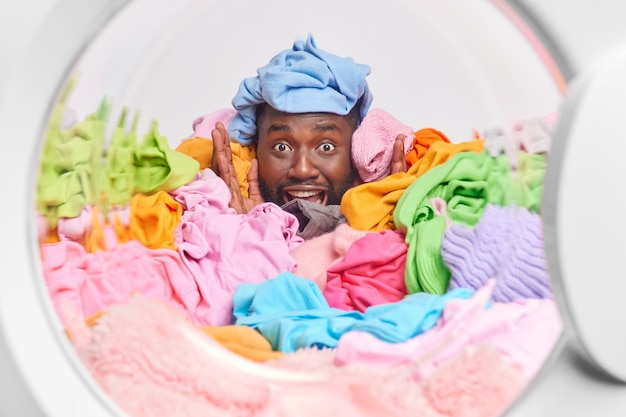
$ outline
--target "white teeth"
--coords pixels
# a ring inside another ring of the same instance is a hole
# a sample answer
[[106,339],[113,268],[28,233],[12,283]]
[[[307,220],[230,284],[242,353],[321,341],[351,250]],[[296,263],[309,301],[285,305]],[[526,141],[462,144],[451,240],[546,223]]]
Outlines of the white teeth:
[[294,191],[289,193],[296,198],[306,198],[319,194],[319,191]]
[[321,204],[322,200],[321,202],[321,199],[319,199],[314,203]]

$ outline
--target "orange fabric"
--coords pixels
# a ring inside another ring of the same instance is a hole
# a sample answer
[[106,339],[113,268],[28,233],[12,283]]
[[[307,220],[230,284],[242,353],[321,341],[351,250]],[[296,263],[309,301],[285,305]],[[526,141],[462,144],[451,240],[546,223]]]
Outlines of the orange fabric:
[[131,210],[129,232],[131,239],[137,240],[150,249],[165,248],[175,250],[174,230],[179,223],[182,216],[182,206],[177,202],[167,193],[163,191],[158,192],[150,195],[140,194],[135,194],[131,199]]
[[127,242],[131,240],[130,233],[129,229],[123,224],[119,217],[119,215],[117,212],[113,214],[113,226],[118,243],[123,243]]
[[478,153],[482,152],[484,149],[484,140],[480,139],[454,144],[441,141],[437,141],[430,145],[426,153],[413,165],[407,171],[408,174],[418,178],[433,167],[441,165],[448,161],[451,157],[460,152],[466,152],[470,151]]
[[340,208],[342,213],[346,218],[349,225],[355,229],[375,232],[387,229],[395,229],[393,217],[393,212],[399,199],[403,193],[413,182],[430,169],[446,162],[449,158],[457,153],[471,151],[478,153],[484,151],[484,140],[478,140],[454,144],[440,140],[432,143],[422,157],[406,171],[390,175],[378,181],[362,184],[348,190],[343,196]]
[[175,150],[183,153],[195,159],[200,164],[199,169],[202,170],[207,168],[211,168],[212,155],[213,151],[213,143],[211,139],[199,137],[189,138],[184,140],[177,146]]
[[56,243],[60,241],[57,228],[56,227],[54,228],[49,230],[42,236],[40,236],[40,243],[43,244],[49,244]]
[[[251,165],[250,160],[257,157],[253,146],[245,146],[236,142],[230,141],[234,168],[235,166],[236,175],[240,188],[243,197],[248,197],[248,182],[247,178]],[[188,155],[199,162],[201,170],[207,168],[212,168],[211,164],[213,152],[213,140],[200,137],[193,137],[182,141],[175,150]]]
[[270,342],[266,339],[257,331],[247,326],[231,325],[218,327],[214,326],[199,327],[203,332],[231,351],[251,360],[259,362],[280,358],[284,353],[272,350]]
[[435,129],[429,128],[425,128],[417,131],[414,134],[413,142],[411,148],[407,153],[405,157],[407,164],[407,168],[409,168],[425,155],[430,146],[434,143],[440,141],[447,143],[451,143],[448,137],[443,133]]
[[85,238],[84,246],[89,253],[94,253],[100,250],[106,250],[106,244],[104,239],[104,235],[103,226],[100,220],[99,209],[93,205],[91,213],[91,230]]

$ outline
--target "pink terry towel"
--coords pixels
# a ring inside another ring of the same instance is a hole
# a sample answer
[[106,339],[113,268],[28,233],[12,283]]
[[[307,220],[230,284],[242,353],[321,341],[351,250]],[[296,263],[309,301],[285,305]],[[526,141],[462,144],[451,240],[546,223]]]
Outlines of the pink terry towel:
[[[306,370],[270,367],[255,363],[228,351],[163,303],[136,296],[127,304],[119,304],[110,308],[92,328],[88,327],[79,315],[68,312],[68,331],[80,357],[95,380],[117,405],[130,417],[174,416],[179,417],[313,417],[331,415],[374,417],[404,417],[409,410],[423,409],[426,402],[420,394],[420,385],[407,383],[407,371],[371,369],[367,378],[363,371],[344,368]],[[440,417],[437,413],[427,416]]]
[[431,377],[420,382],[413,380],[411,366],[399,366],[386,368],[357,366],[333,366],[332,360],[333,351],[310,349],[283,356],[272,363],[258,364],[237,355],[224,348],[163,303],[136,296],[127,304],[119,304],[110,308],[93,327],[88,327],[80,315],[69,312],[66,319],[71,340],[80,357],[95,380],[119,407],[131,417],[173,416],[180,417],[313,417],[331,415],[368,417],[400,417],[418,414],[423,417],[494,417],[508,405],[521,390],[524,378],[518,369],[502,359],[496,350],[484,346],[465,350],[457,357],[435,370]]
[[390,166],[394,142],[398,134],[406,135],[404,142],[404,150],[406,154],[413,142],[413,129],[399,121],[390,114],[379,108],[374,108],[368,112],[357,129],[353,134],[352,141],[352,156],[354,164],[362,180],[366,182],[370,182],[379,180],[390,174]]

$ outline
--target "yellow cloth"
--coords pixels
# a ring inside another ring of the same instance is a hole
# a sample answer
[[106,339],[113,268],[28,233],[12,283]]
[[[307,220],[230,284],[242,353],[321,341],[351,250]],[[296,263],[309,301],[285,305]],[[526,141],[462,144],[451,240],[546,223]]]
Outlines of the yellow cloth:
[[151,195],[139,194],[135,194],[131,199],[131,210],[129,232],[130,238],[137,240],[150,249],[166,248],[175,250],[174,231],[182,216],[182,206],[177,202],[165,191],[160,191]]
[[395,229],[393,212],[399,199],[410,184],[430,169],[446,162],[449,158],[457,153],[471,151],[481,153],[484,149],[484,142],[481,138],[472,141],[455,144],[449,143],[442,140],[432,143],[422,157],[413,164],[407,172],[401,172],[390,175],[378,181],[362,184],[347,191],[342,198],[340,209],[342,213],[346,218],[349,225],[355,229],[375,232],[387,229]]
[[247,326],[231,325],[218,327],[214,326],[208,326],[200,328],[203,332],[231,351],[251,360],[259,362],[271,360],[281,357],[284,353],[272,350],[270,342],[266,339],[257,331]]
[[[237,180],[240,186],[241,193],[244,198],[248,198],[248,182],[247,178],[251,165],[250,160],[257,157],[253,146],[245,146],[232,141],[230,143],[232,154],[233,163],[236,173]],[[211,164],[213,152],[213,140],[200,137],[193,137],[182,141],[175,150],[183,153],[199,162],[200,166],[200,170],[207,168],[212,168]]]

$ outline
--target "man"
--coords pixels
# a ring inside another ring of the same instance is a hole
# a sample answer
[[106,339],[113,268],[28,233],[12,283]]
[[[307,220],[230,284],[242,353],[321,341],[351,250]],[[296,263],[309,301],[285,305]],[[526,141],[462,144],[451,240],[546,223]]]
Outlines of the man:
[[[241,213],[245,213],[255,206],[264,202],[272,202],[281,206],[296,198],[326,205],[339,205],[346,190],[362,182],[355,169],[351,158],[352,135],[367,112],[373,99],[365,78],[370,72],[369,66],[355,63],[351,58],[342,58],[319,49],[310,35],[306,41],[296,41],[291,49],[279,53],[265,66],[257,70],[258,76],[244,79],[232,103],[237,112],[227,128],[221,123],[217,123],[211,134],[214,145],[212,167],[229,187],[232,195],[231,206]],[[230,144],[231,139],[246,145],[255,144],[256,158],[251,161],[251,168],[248,174],[249,194],[247,198],[242,197],[233,166]],[[404,155],[404,135],[399,135],[395,140],[391,165],[391,173],[407,170]]]

